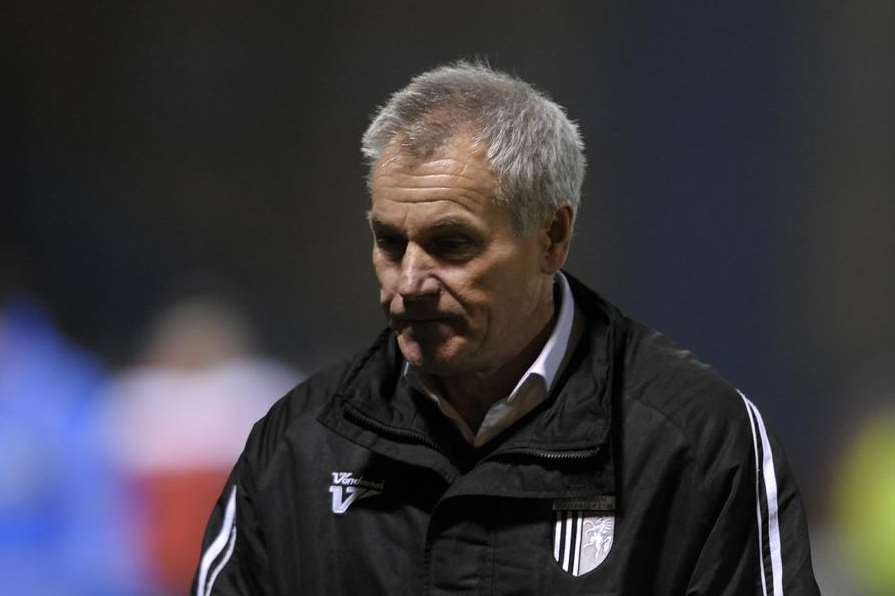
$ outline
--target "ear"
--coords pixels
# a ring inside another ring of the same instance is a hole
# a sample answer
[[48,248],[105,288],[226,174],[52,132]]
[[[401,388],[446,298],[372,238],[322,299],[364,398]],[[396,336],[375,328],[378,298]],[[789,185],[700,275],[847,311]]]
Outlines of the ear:
[[542,236],[544,248],[541,263],[542,272],[546,274],[556,273],[565,263],[568,256],[572,234],[574,216],[570,206],[564,205],[555,211],[545,220],[542,232]]

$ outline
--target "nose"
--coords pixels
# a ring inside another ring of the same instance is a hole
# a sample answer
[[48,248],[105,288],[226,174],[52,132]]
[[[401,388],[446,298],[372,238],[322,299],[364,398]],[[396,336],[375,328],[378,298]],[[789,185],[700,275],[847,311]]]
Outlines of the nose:
[[433,270],[434,263],[431,257],[420,247],[413,243],[409,243],[406,248],[401,261],[401,267],[398,288],[398,292],[404,300],[417,300],[437,296],[441,288],[440,284]]

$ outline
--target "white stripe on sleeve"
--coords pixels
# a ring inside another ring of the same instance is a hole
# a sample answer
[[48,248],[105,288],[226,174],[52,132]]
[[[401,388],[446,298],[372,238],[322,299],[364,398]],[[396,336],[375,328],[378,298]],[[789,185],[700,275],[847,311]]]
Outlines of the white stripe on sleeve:
[[[231,530],[235,530],[236,498],[236,486],[234,485],[228,498],[221,530],[206,550],[201,559],[196,591],[196,596],[205,596],[210,590],[210,584],[206,587],[209,569],[214,561],[226,547],[231,537]],[[232,553],[232,546],[224,560],[225,563]],[[235,545],[235,531],[232,536]],[[215,572],[220,572],[220,565]]]
[[754,422],[749,407],[749,402],[740,391],[740,395],[745,402],[747,418],[749,422],[753,440],[753,445],[756,476],[755,482],[756,500],[756,514],[758,533],[759,559],[759,563],[762,586],[762,595],[767,596],[767,588],[763,560],[764,560],[763,547],[763,529],[761,507],[759,492],[760,490],[759,465],[758,446]]
[[[760,488],[760,479],[764,481],[768,511],[767,518],[772,575],[772,596],[784,596],[782,584],[782,557],[781,553],[776,476],[771,446],[763,419],[758,409],[743,393],[737,390],[745,404],[751,427],[756,464],[756,502],[758,517],[759,556],[762,578],[762,585],[765,596],[768,594],[764,571],[763,529],[761,504],[758,492]],[[758,442],[760,436],[762,451],[762,461],[758,462]],[[756,426],[758,431],[756,436]]]
[[210,577],[206,591],[204,596],[210,596],[217,577],[231,557],[235,546],[237,530],[236,526],[234,525],[231,531],[230,538],[228,544],[227,550],[223,557],[216,566]]
[[779,522],[779,512],[777,484],[772,451],[766,428],[761,415],[757,408],[749,402],[755,414],[762,442],[763,458],[762,469],[767,497],[769,533],[769,543],[773,574],[773,596],[783,596],[782,579],[782,561]]

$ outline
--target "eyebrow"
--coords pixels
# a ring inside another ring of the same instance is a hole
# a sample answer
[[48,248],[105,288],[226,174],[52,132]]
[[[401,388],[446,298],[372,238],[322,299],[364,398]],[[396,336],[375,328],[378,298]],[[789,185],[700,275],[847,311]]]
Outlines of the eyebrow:
[[[455,216],[447,216],[438,220],[431,225],[425,228],[426,233],[444,231],[456,231],[460,230],[469,231],[478,231],[478,228],[468,220],[464,218]],[[367,219],[370,226],[374,229],[391,232],[400,232],[400,229],[393,225],[378,219],[371,210],[367,212]]]
[[478,228],[466,219],[452,216],[448,216],[435,222],[429,229],[433,231],[475,230]]
[[371,209],[367,213],[367,221],[370,227],[373,229],[392,232],[397,232],[399,231],[397,227],[391,224],[385,222],[377,218],[373,214]]

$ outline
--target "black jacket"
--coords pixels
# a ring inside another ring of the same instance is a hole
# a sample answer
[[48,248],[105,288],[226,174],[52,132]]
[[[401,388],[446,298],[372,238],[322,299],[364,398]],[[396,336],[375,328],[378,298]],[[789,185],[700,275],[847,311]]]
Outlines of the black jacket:
[[391,333],[384,332],[366,354],[318,374],[289,393],[255,427],[208,524],[193,593],[205,595],[471,594],[782,595],[819,594],[812,571],[804,513],[779,443],[767,433],[757,409],[715,372],[660,334],[629,319],[569,276],[577,306],[585,322],[584,334],[545,402],[507,431],[480,449],[470,448],[434,405],[410,391],[400,372],[404,363]]

